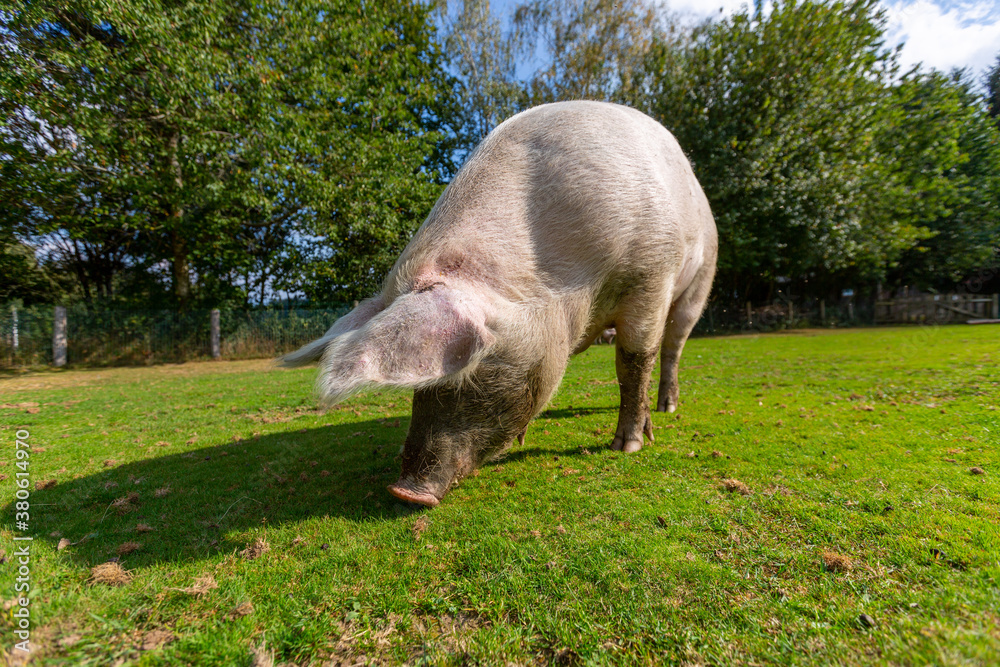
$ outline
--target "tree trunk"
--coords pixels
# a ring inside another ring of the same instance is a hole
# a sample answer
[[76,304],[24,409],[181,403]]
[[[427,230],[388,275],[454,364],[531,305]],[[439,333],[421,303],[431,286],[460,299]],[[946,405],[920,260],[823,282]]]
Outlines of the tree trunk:
[[180,230],[175,228],[171,233],[171,249],[173,257],[172,265],[174,294],[180,307],[186,307],[190,298],[191,288],[187,245]]
[[191,292],[190,271],[188,260],[188,248],[183,233],[182,226],[184,211],[183,207],[179,203],[183,189],[183,177],[178,155],[179,141],[179,133],[173,132],[168,141],[168,152],[170,163],[170,167],[174,180],[173,204],[169,216],[169,224],[171,245],[174,294],[180,308],[186,307],[189,301]]
[[87,302],[91,302],[91,293],[89,281],[84,262],[77,240],[73,238],[72,243],[72,247],[75,260],[74,267],[76,273],[84,292],[84,297]]

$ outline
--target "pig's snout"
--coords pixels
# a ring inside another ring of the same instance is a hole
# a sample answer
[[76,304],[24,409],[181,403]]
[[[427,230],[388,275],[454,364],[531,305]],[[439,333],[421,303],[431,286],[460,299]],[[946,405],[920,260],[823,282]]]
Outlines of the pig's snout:
[[429,507],[437,506],[455,481],[463,477],[474,469],[474,463],[469,452],[462,450],[456,451],[455,442],[445,440],[427,445],[414,445],[409,441],[404,445],[402,470],[399,479],[387,489],[400,500],[422,504]]
[[446,489],[432,489],[428,483],[418,481],[411,475],[404,474],[394,483],[387,487],[390,493],[401,500],[424,505],[428,507],[434,507],[438,505]]

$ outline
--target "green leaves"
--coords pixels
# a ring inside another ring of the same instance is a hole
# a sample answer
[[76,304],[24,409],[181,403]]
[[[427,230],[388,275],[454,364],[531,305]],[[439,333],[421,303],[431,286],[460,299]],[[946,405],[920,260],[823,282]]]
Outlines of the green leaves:
[[[193,300],[215,303],[241,292],[263,300],[279,285],[330,301],[355,299],[373,289],[372,279],[362,281],[344,268],[359,263],[382,270],[429,209],[437,193],[441,116],[451,83],[438,64],[425,8],[401,1],[370,4],[305,0],[224,3],[135,0],[112,4],[83,0],[66,7],[63,3],[16,4],[4,18],[3,45],[12,62],[0,81],[2,142],[3,198],[14,205],[1,214],[4,222],[23,221],[32,235],[54,234],[87,239],[91,252],[81,254],[62,247],[61,258],[88,282],[106,282],[112,294],[123,285],[121,273],[168,266],[173,302],[183,305]],[[374,226],[381,231],[344,258],[338,240]],[[300,284],[317,260],[332,268],[331,280],[320,285]],[[130,235],[126,250],[108,232],[125,220]],[[393,187],[399,181],[412,181],[411,188]],[[130,298],[157,298],[133,293]]]
[[972,100],[960,104],[957,88],[945,84],[944,75],[914,72],[898,78],[895,53],[884,48],[885,13],[874,0],[847,2],[783,0],[768,13],[745,12],[694,28],[688,40],[657,44],[645,63],[652,90],[645,107],[679,137],[710,199],[720,231],[720,273],[717,282],[728,294],[770,284],[779,276],[825,276],[827,281],[870,281],[883,278],[907,250],[935,234],[937,223],[962,201],[961,185],[954,172],[966,160],[960,147],[964,117],[975,116]]
[[881,46],[882,15],[873,2],[850,3],[780,2],[766,15],[741,14],[696,28],[686,48],[661,48],[649,62],[655,87],[649,110],[674,132],[687,151],[709,197],[720,229],[721,280],[733,286],[773,280],[777,275],[801,275],[814,270],[838,271],[853,266],[877,264],[882,258],[873,238],[865,190],[879,180],[873,145],[880,120],[875,111],[885,102],[893,58]]
[[946,286],[989,262],[999,233],[998,129],[995,121],[998,66],[987,73],[985,98],[963,77],[916,71],[900,76],[894,51],[885,48],[885,12],[876,1],[781,0],[767,13],[750,10],[688,29],[646,2],[535,0],[518,6],[505,26],[482,0],[467,0],[455,11],[404,0],[260,1],[89,0],[27,2],[7,1],[0,15],[0,216],[6,262],[17,266],[37,248],[47,279],[9,292],[26,299],[55,298],[58,280],[75,284],[75,296],[143,302],[144,307],[264,302],[279,292],[320,302],[349,302],[372,294],[466,153],[499,122],[530,104],[581,97],[619,101],[645,110],[672,130],[687,153],[711,201],[721,235],[718,292],[760,299],[781,275],[825,291],[882,280]]
[[907,76],[897,88],[900,113],[898,130],[893,135],[892,155],[898,154],[903,174],[901,183],[911,195],[907,198],[913,208],[906,213],[922,222],[928,233],[921,241],[905,251],[891,275],[898,281],[945,288],[995,261],[996,244],[1000,234],[1000,134],[994,122],[984,110],[985,104],[964,72],[955,72],[949,75],[934,72]]

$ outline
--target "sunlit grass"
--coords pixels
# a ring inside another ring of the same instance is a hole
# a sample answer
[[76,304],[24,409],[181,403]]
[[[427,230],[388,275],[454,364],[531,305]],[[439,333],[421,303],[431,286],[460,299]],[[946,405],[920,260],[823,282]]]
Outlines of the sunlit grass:
[[[398,453],[409,421],[409,395],[366,393],[323,415],[311,393],[315,371],[274,370],[265,362],[202,363],[138,369],[44,371],[0,380],[4,549],[11,553],[15,429],[31,433],[32,640],[44,664],[250,664],[252,648],[296,664],[365,660],[391,664],[533,663],[852,664],[994,664],[1000,652],[1000,454],[1000,334],[995,326],[808,333],[691,340],[681,365],[681,407],[675,415],[654,414],[656,442],[633,456],[608,451],[618,409],[612,347],[595,347],[573,360],[554,402],[528,429],[526,444],[464,481],[432,512],[404,507],[384,491],[399,471]],[[118,587],[88,583],[91,568],[116,556],[133,579]],[[0,598],[14,599],[14,570],[7,565],[0,576]],[[7,610],[0,631],[11,638],[14,623]]]

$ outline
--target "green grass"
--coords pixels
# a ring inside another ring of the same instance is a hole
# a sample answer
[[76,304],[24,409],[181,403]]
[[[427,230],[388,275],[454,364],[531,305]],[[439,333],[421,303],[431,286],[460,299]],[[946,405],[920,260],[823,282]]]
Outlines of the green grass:
[[[553,404],[528,428],[526,444],[462,482],[433,511],[415,510],[388,496],[409,418],[408,394],[362,394],[323,415],[312,394],[314,370],[273,370],[264,362],[199,363],[136,369],[41,371],[1,379],[3,547],[12,556],[15,429],[30,430],[32,635],[38,664],[249,665],[254,647],[275,652],[275,663],[498,664],[996,664],[1000,653],[1000,331],[993,325],[694,339],[681,362],[681,407],[675,415],[653,414],[656,442],[632,456],[608,451],[618,410],[612,347],[595,347],[573,360]],[[142,547],[120,558],[133,579],[121,587],[89,583],[91,570],[129,541]],[[14,598],[14,561],[0,568],[0,598]],[[12,608],[0,621],[5,647],[13,645]],[[243,550],[260,538],[271,548],[253,560]],[[824,553],[848,557],[850,570],[824,564]],[[749,495],[725,492],[724,478],[748,485]],[[57,485],[36,491],[33,484],[53,479]],[[862,613],[876,621],[870,629],[858,620]],[[209,575],[215,588],[194,585]],[[57,551],[60,538],[76,544]]]

